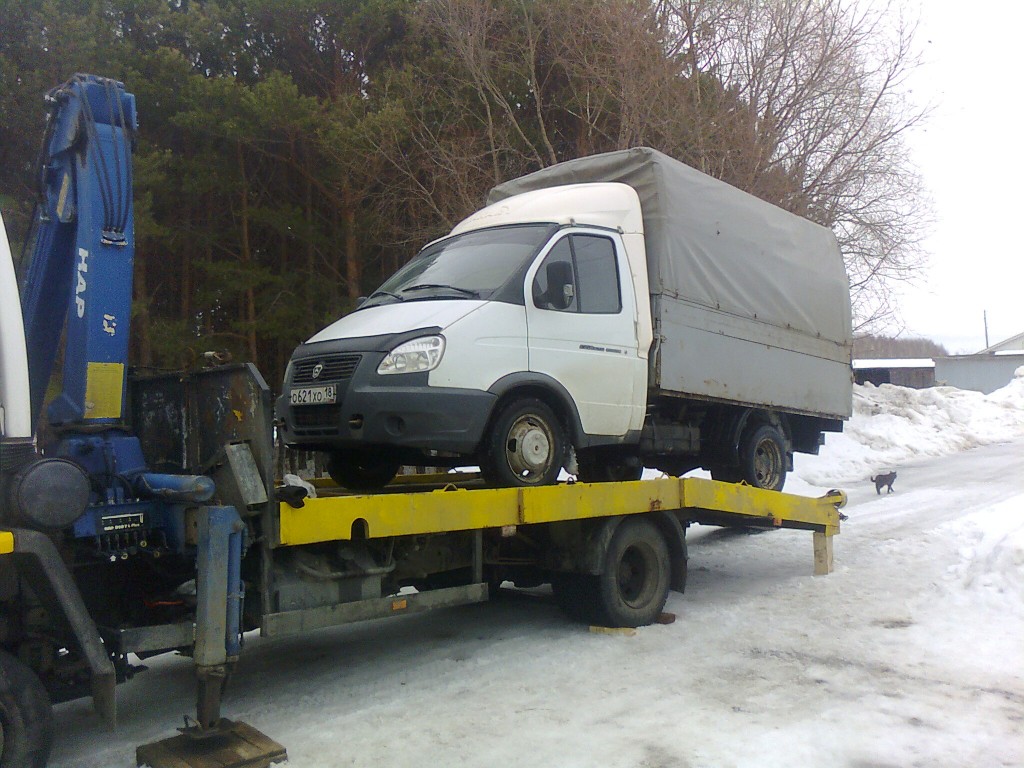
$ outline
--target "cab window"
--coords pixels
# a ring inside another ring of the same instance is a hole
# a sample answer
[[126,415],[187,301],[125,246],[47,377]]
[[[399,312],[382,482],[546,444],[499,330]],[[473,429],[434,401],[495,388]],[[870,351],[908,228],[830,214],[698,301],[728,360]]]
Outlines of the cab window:
[[537,273],[531,290],[536,307],[543,309],[590,314],[615,314],[622,310],[618,270],[613,240],[597,235],[574,234],[560,240],[546,256]]

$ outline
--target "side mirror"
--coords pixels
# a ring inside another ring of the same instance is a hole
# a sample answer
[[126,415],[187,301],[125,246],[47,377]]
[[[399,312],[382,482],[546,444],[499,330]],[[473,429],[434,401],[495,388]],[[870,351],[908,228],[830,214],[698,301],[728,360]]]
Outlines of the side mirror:
[[358,308],[367,301],[368,297],[366,296],[360,296],[356,298],[355,304],[355,308]]
[[558,310],[566,310],[571,304],[575,295],[572,265],[567,262],[557,261],[546,265],[546,275],[548,284],[547,299],[552,308]]

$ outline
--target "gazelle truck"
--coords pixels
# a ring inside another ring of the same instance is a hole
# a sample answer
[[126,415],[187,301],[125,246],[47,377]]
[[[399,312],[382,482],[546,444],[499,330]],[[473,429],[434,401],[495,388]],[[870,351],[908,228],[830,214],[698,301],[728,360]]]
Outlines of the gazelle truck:
[[832,231],[743,192],[652,149],[640,147],[561,163],[493,188],[488,205],[459,223],[449,235],[428,245],[353,311],[294,350],[278,406],[279,429],[288,445],[327,452],[329,471],[339,485],[369,490],[387,483],[402,464],[449,466],[478,463],[490,482],[504,486],[550,484],[563,467],[585,481],[637,479],[644,465],[677,475],[701,466],[718,479],[781,490],[794,452],[817,453],[825,432],[839,431],[851,412],[851,314],[848,278]]

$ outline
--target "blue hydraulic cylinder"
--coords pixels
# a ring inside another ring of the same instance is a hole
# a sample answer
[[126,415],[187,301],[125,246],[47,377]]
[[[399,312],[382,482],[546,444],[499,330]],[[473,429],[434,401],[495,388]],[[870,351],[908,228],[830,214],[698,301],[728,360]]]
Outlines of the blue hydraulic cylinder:
[[36,236],[22,291],[22,305],[28,349],[33,417],[38,418],[65,325],[66,337],[62,392],[51,405],[48,416],[54,424],[98,424],[119,422],[123,414],[134,256],[132,144],[137,125],[134,96],[116,81],[80,74],[49,93],[50,110],[44,142]]
[[135,481],[135,488],[142,498],[156,499],[170,503],[179,502],[202,503],[212,498],[216,490],[214,482],[211,478],[200,475],[176,475],[153,473],[141,473]]
[[229,541],[228,560],[228,584],[229,590],[226,602],[226,627],[225,640],[226,652],[229,659],[235,659],[241,652],[242,628],[242,617],[244,602],[244,583],[241,577],[241,563],[247,530],[239,519],[233,526]]
[[243,585],[241,575],[241,563],[246,528],[234,507],[213,506],[200,508],[198,521],[196,639],[194,658],[197,667],[214,667],[222,665],[239,654],[241,646],[241,616],[243,601]]

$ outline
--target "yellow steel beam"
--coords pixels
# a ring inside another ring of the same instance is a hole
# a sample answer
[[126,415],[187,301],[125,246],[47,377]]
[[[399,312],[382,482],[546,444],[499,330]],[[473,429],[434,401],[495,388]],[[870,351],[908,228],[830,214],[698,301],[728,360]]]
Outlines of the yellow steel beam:
[[799,523],[825,527],[825,532],[832,534],[839,532],[839,509],[846,504],[846,495],[839,491],[833,491],[820,498],[812,498],[754,488],[746,485],[713,481],[695,478],[687,478],[682,481],[685,487],[684,507],[718,513],[742,515],[749,518],[765,518],[778,527],[787,523]]
[[659,510],[684,510],[686,515],[699,522],[702,512],[741,515],[750,521],[780,525],[790,522],[819,526],[830,534],[838,532],[838,507],[846,502],[843,495],[813,499],[702,479],[661,478],[653,480],[592,484],[582,483],[526,488],[468,490],[455,488],[417,493],[395,493],[310,499],[299,509],[281,503],[279,545],[292,546],[364,536],[371,538],[435,533],[641,513]]

